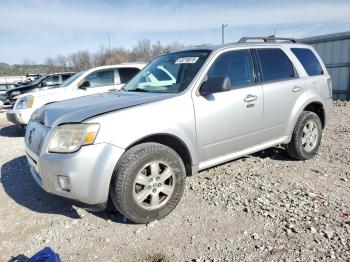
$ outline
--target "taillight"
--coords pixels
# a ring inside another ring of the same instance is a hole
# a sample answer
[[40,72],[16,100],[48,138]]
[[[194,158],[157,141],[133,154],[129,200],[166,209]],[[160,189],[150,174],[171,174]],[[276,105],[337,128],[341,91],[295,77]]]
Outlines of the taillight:
[[329,98],[332,98],[332,82],[330,78],[328,78],[327,81],[329,93]]

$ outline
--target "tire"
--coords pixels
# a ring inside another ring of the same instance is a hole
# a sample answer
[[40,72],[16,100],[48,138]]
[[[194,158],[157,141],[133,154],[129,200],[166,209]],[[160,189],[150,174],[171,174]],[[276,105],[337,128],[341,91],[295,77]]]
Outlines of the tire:
[[305,160],[310,159],[315,156],[319,148],[321,142],[322,134],[322,127],[321,122],[319,118],[315,113],[307,111],[303,111],[299,117],[293,132],[291,141],[287,146],[287,151],[290,157],[297,160]]
[[130,220],[136,223],[146,223],[163,218],[169,214],[178,204],[184,192],[186,173],[184,164],[181,158],[175,151],[168,147],[157,143],[145,143],[134,146],[124,153],[116,166],[111,183],[110,193],[112,202],[118,211]]

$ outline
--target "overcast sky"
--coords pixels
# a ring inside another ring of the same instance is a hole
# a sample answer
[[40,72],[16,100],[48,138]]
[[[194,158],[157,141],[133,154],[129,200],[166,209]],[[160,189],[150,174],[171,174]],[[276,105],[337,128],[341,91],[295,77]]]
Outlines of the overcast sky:
[[298,38],[308,36],[346,31],[350,31],[350,1],[341,0],[323,1],[302,1],[298,0],[288,1],[264,1],[192,0],[147,0],[133,1],[91,0],[0,0],[0,62],[13,63],[22,63],[26,58],[40,64],[48,57],[54,57],[58,54],[66,55],[79,50],[85,50],[96,51],[100,45],[108,46],[108,32],[110,35],[111,47],[121,46],[129,49],[139,40],[147,38],[154,42],[159,41],[166,43],[176,41],[186,44],[221,43],[221,23],[229,24],[226,30],[226,42],[232,42],[237,40],[242,36],[267,35],[275,33],[279,36],[294,37]]

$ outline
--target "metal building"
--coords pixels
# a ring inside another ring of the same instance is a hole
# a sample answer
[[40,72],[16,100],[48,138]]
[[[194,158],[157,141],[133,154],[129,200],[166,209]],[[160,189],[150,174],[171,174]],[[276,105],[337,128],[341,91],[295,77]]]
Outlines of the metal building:
[[345,99],[350,100],[350,31],[346,32],[317,36],[306,38],[301,39],[298,41],[312,45],[316,49],[318,53],[321,57],[326,65],[327,69],[330,74],[332,78],[333,90],[333,99]]

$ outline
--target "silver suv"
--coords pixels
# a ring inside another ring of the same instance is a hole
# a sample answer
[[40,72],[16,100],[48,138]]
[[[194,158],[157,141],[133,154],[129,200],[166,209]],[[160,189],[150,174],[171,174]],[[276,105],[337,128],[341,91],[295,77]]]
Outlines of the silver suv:
[[332,90],[330,77],[320,58],[311,46],[296,43],[289,39],[261,38],[262,42],[244,37],[238,43],[216,46],[201,46],[160,56],[148,65],[120,90],[63,101],[44,106],[34,112],[26,130],[25,141],[27,157],[33,177],[42,188],[48,192],[92,205],[104,206],[109,199],[121,214],[137,223],[145,223],[162,218],[171,212],[179,202],[185,187],[185,178],[207,168],[277,145],[286,145],[286,149],[292,158],[301,160],[310,159],[316,154],[321,141],[322,131],[330,115]]

